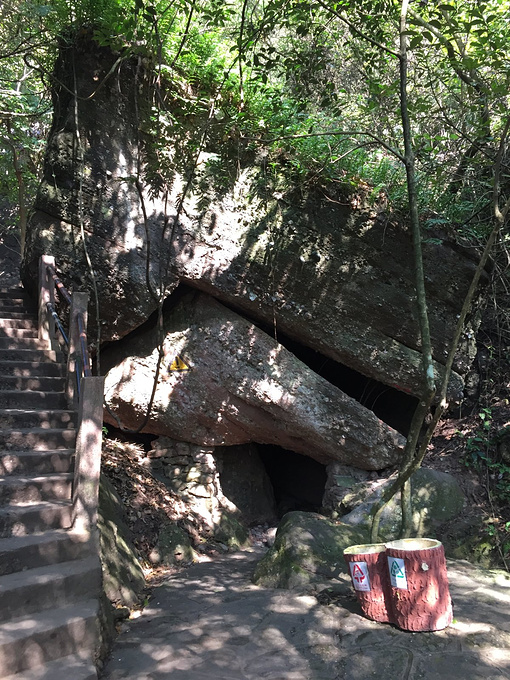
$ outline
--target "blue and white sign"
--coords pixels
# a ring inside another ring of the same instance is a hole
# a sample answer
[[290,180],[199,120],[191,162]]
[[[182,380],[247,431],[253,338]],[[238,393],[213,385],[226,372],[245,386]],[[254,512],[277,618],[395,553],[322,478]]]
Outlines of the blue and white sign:
[[404,559],[388,556],[388,566],[389,568],[391,585],[396,588],[403,589],[408,589],[405,567]]

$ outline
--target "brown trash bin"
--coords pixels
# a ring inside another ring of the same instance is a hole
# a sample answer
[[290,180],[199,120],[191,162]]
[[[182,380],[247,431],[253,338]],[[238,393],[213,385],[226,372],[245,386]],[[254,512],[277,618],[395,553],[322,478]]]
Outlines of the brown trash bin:
[[348,565],[353,586],[364,614],[373,621],[384,622],[392,622],[390,585],[384,544],[362,544],[348,547],[344,551],[344,558]]
[[452,607],[447,578],[446,563],[443,545],[435,539],[423,538],[419,539],[403,539],[386,543],[386,556],[389,572],[393,622],[403,630],[416,631],[432,631],[444,629],[452,622]]

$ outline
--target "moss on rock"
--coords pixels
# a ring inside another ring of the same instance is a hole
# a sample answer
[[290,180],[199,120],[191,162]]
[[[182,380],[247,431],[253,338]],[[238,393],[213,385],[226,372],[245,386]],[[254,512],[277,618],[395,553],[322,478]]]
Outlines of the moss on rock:
[[109,480],[102,474],[100,483],[99,498],[99,511],[98,524],[100,535],[101,557],[103,576],[103,585],[104,591],[109,600],[118,604],[131,606],[137,602],[145,586],[145,581],[138,555],[132,543],[132,536],[124,518],[124,511],[122,502]]
[[341,573],[348,572],[343,556],[343,550],[348,546],[368,542],[368,533],[362,529],[329,520],[319,514],[296,511],[285,514],[279,526],[274,544],[257,566],[253,579],[256,584],[267,587],[294,589],[304,587],[313,582],[319,582],[333,579]]
[[249,541],[249,534],[246,528],[237,518],[233,513],[223,511],[219,524],[215,529],[214,534],[214,539],[219,542],[225,545],[231,550],[238,550],[248,545]]
[[196,554],[191,545],[189,536],[183,529],[176,524],[167,524],[161,530],[159,534],[157,544],[150,554],[149,558],[153,564],[160,564],[170,566],[186,562],[193,562],[196,558]]
[[[465,497],[459,484],[453,476],[433,469],[422,468],[413,474],[411,479],[412,493],[412,531],[414,536],[421,537],[434,534],[441,525],[459,515],[464,507]],[[354,509],[341,518],[342,522],[368,530],[371,524],[371,511],[374,504],[380,497],[384,489],[390,482],[388,481],[369,495],[370,485],[365,482],[355,486],[351,493],[342,500],[344,504],[348,503]],[[393,540],[398,538],[401,526],[400,494],[397,494],[385,508],[382,514],[379,533],[382,540]]]

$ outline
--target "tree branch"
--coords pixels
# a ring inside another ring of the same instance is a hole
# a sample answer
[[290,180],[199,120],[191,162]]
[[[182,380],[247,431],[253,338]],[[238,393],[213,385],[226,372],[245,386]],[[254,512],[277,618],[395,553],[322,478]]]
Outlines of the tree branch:
[[318,4],[329,13],[332,14],[338,18],[344,23],[357,35],[379,49],[392,56],[400,60],[400,53],[391,49],[375,40],[364,33],[359,29],[343,14],[338,12],[330,7],[322,0],[317,0]]
[[241,136],[240,139],[244,141],[258,142],[262,144],[268,145],[278,141],[293,139],[300,139],[327,136],[366,136],[372,139],[403,163],[405,163],[405,158],[400,152],[389,145],[377,136],[369,132],[365,131],[350,130],[346,131],[338,130],[331,130],[333,131],[290,135],[285,135],[268,139],[251,137],[247,137]]

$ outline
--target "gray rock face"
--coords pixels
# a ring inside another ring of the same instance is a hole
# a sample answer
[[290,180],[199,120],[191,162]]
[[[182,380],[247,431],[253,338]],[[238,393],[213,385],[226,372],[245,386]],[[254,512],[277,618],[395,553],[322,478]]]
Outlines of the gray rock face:
[[[140,178],[140,118],[146,115],[146,90],[143,71],[135,60],[122,62],[122,70],[113,68],[118,56],[94,44],[84,35],[73,48],[66,46],[56,61],[54,95],[55,106],[53,123],[47,146],[42,182],[39,187],[27,236],[25,259],[22,265],[22,279],[26,288],[35,292],[37,264],[40,255],[46,253],[55,256],[59,272],[70,290],[88,290],[90,294],[90,327],[95,326],[95,302],[92,276],[87,261],[84,242],[92,263],[100,300],[100,314],[104,340],[119,338],[145,321],[158,306],[147,286],[148,278],[156,295],[160,287],[160,267],[165,268],[168,250],[165,246],[163,204],[152,198]],[[80,98],[76,108],[74,99],[65,88],[74,89],[73,63],[76,68],[76,88]],[[178,283],[167,281],[170,288]],[[97,87],[105,79],[103,86]]]
[[285,515],[278,527],[274,544],[258,564],[253,577],[254,582],[260,586],[275,588],[297,589],[305,587],[314,582],[322,582],[337,578],[340,574],[348,571],[343,555],[343,550],[352,545],[368,543],[368,533],[362,529],[330,520],[318,514],[294,511]]
[[239,509],[242,518],[249,526],[266,523],[274,523],[276,516],[276,504],[272,485],[258,452],[255,444],[250,444],[242,446],[220,447],[215,448],[215,456],[220,474],[220,480],[223,492],[228,499]]
[[195,561],[196,555],[191,544],[190,538],[186,532],[176,524],[167,524],[159,533],[157,544],[150,553],[149,558],[152,564],[171,566]]
[[98,526],[100,539],[103,580],[103,588],[106,595],[111,602],[131,606],[138,602],[145,586],[145,579],[140,561],[132,542],[133,537],[125,521],[124,508],[121,500],[112,485],[106,477],[102,474],[99,495],[99,511]]
[[[253,441],[280,446],[312,457],[321,462],[337,460],[366,469],[380,469],[398,462],[405,439],[365,408],[309,369],[292,354],[263,331],[207,296],[198,293],[185,296],[165,317],[160,375],[147,431],[206,446],[235,445]],[[149,330],[103,354],[103,364],[111,366],[106,376],[105,397],[111,411],[128,427],[136,427],[144,417],[152,389],[158,354],[157,329]],[[178,357],[191,370],[176,371]],[[110,413],[105,412],[106,421],[116,424]]]
[[[433,469],[421,468],[411,477],[412,499],[412,535],[417,537],[434,536],[437,528],[442,524],[458,516],[464,507],[465,497],[457,481],[450,475]],[[361,482],[352,488],[350,493],[344,496],[340,505],[337,509],[343,523],[369,531],[371,523],[371,510],[374,504],[380,497],[388,481],[375,484]],[[401,519],[400,494],[397,494],[382,512],[380,524],[380,537],[385,541],[399,538]]]
[[[141,324],[157,306],[155,298],[163,288],[166,295],[182,281],[217,297],[321,353],[385,384],[417,396],[421,391],[421,372],[410,231],[381,214],[355,206],[338,196],[284,194],[257,191],[264,169],[255,165],[245,168],[222,200],[203,193],[188,194],[178,220],[175,207],[183,184],[176,173],[165,218],[163,203],[150,197],[137,182],[139,163],[143,156],[138,132],[147,115],[143,75],[136,63],[123,62],[121,73],[114,67],[116,56],[85,38],[72,50],[67,45],[57,61],[55,100],[57,104],[42,180],[29,230],[22,278],[26,286],[33,286],[38,255],[45,252],[55,255],[64,280],[74,289],[92,288],[91,276],[85,262],[82,225],[99,292],[102,340],[117,339]],[[425,266],[433,350],[437,372],[441,372],[457,316],[475,266],[472,255],[445,241],[442,245],[425,244]],[[462,375],[470,362],[471,349],[466,338],[455,369]],[[450,383],[451,396],[460,397],[463,379],[455,372]],[[74,88],[73,62],[80,96],[77,115],[68,89]],[[87,98],[111,70],[111,74],[94,96]],[[80,131],[81,149],[76,149],[75,129]],[[207,175],[207,158],[201,170]]]
[[347,466],[337,462],[333,462],[328,465],[326,470],[327,474],[327,479],[322,502],[323,512],[327,515],[336,519],[346,511],[342,512],[342,505],[343,499],[351,493],[353,488],[361,483],[369,481],[369,474],[367,471]]

